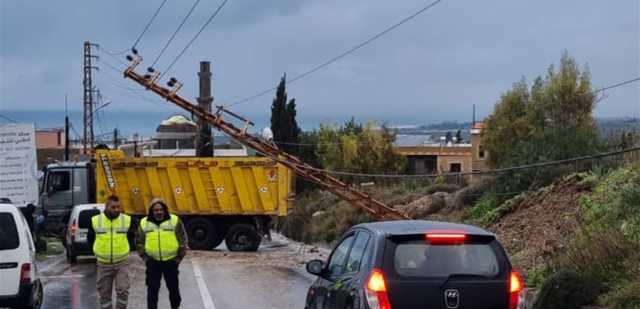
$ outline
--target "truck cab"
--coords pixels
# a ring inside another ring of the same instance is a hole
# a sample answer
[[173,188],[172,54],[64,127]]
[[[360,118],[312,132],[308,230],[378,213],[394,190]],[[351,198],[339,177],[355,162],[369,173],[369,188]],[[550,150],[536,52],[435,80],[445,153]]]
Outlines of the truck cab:
[[96,199],[95,192],[95,167],[93,163],[89,162],[61,162],[47,165],[44,171],[44,175],[42,179],[39,197],[39,203],[45,216],[45,229],[52,232],[61,233],[64,226],[74,205],[80,204],[95,203]]

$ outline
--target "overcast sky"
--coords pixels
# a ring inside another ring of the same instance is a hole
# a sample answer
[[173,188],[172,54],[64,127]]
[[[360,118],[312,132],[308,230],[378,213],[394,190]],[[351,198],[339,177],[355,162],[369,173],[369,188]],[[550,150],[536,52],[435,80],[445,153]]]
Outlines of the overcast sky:
[[[288,87],[289,97],[296,97],[300,119],[333,120],[353,115],[360,119],[386,120],[396,123],[425,123],[446,120],[470,120],[472,105],[476,104],[480,117],[489,114],[500,95],[523,76],[530,81],[558,59],[566,48],[580,63],[590,65],[595,87],[605,86],[640,76],[640,9],[638,0],[497,0],[491,1],[445,0],[433,8],[362,49]],[[275,85],[283,73],[294,76],[350,48],[428,4],[432,0],[279,0],[269,1],[229,0],[227,5],[170,72],[186,85],[180,93],[187,98],[196,98],[198,61],[212,61],[215,103],[227,104]],[[81,109],[83,40],[100,43],[95,82],[105,98],[112,101],[109,110],[176,110],[140,98],[156,98],[153,94],[122,89],[137,86],[109,67],[107,63],[122,69],[125,56],[110,57],[103,51],[120,51],[131,46],[162,0],[58,0],[54,1],[0,0],[0,110],[64,109],[64,94],[68,92],[70,109]],[[148,65],[175,29],[194,1],[188,0],[169,0],[137,47]],[[597,108],[597,116],[640,116],[640,82],[610,91]],[[156,67],[163,71],[217,6],[220,1],[203,0]],[[253,117],[268,117],[272,93],[233,108],[236,112]]]

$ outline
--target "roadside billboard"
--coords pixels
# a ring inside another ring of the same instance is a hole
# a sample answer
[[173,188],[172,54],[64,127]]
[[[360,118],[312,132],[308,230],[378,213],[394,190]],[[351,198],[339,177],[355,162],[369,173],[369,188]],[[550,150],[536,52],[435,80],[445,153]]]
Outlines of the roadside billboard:
[[0,124],[0,198],[9,198],[15,206],[23,206],[30,203],[37,204],[38,198],[38,181],[36,149],[35,134],[35,127],[33,123],[18,123],[14,124]]

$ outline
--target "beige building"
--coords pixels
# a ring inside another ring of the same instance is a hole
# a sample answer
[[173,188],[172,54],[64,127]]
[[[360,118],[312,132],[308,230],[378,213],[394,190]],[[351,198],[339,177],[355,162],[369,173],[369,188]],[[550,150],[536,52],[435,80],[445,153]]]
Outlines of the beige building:
[[484,127],[484,123],[475,123],[471,130],[471,144],[464,143],[460,144],[442,141],[441,143],[425,143],[413,145],[403,145],[394,147],[396,152],[407,157],[408,163],[407,169],[409,174],[427,174],[469,172],[487,170],[486,161],[488,154],[484,149],[481,141],[482,131]]

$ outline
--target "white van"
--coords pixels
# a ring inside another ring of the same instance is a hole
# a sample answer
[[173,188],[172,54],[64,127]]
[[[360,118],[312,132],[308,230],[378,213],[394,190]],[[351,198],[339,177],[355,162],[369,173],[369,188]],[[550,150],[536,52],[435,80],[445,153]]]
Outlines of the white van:
[[69,219],[64,228],[64,243],[66,251],[66,257],[68,262],[72,264],[76,263],[77,259],[77,256],[93,256],[93,251],[87,241],[87,235],[91,222],[92,217],[99,214],[104,211],[105,204],[81,204],[73,207]]
[[35,261],[36,253],[34,244],[29,227],[22,213],[14,205],[8,204],[0,204],[0,279],[0,307],[28,308],[39,309],[42,302],[43,294],[42,286],[37,271]]

